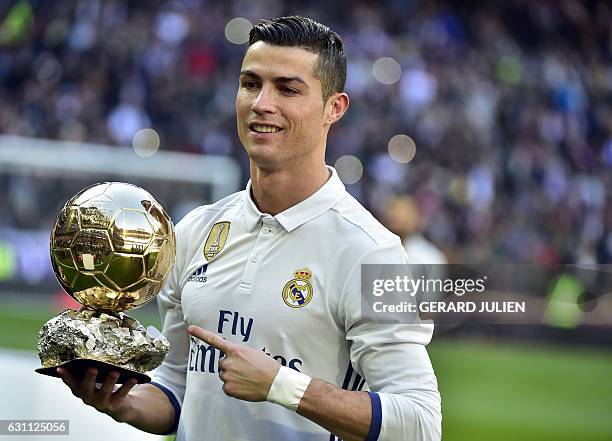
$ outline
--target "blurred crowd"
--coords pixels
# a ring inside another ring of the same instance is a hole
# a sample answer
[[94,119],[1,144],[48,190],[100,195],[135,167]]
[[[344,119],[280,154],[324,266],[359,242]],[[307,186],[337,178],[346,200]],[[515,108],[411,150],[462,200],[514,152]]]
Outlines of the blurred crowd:
[[[451,262],[612,263],[612,6],[608,1],[547,0],[540,1],[514,0],[506,2],[390,0],[378,2],[338,0],[333,2],[313,1],[180,0],[163,2],[79,0],[65,1],[0,1],[0,133],[5,134],[107,144],[130,149],[133,135],[141,128],[152,127],[159,133],[163,149],[234,156],[243,164],[247,180],[246,159],[236,134],[234,104],[239,66],[246,45],[227,41],[226,24],[238,16],[255,23],[260,18],[300,13],[330,25],[344,37],[349,63],[347,90],[352,100],[348,115],[331,131],[328,147],[328,164],[347,154],[358,157],[364,168],[362,179],[347,188],[382,220],[389,197],[410,194],[421,211],[423,234],[443,251]],[[32,227],[19,212],[27,197],[31,207],[42,207],[50,192],[61,191],[61,186],[50,186],[34,177],[8,174],[0,177],[5,193],[1,203],[1,225]],[[413,138],[417,153],[408,164],[396,162],[388,153],[389,140],[399,133]],[[373,64],[383,56],[396,60],[402,71],[396,80],[382,80],[373,73]],[[56,207],[35,217],[46,228]]]

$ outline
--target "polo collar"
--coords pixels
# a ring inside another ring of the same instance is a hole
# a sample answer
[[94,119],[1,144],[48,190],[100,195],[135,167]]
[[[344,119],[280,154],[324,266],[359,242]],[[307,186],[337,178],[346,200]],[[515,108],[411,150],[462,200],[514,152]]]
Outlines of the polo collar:
[[[341,181],[335,169],[330,166],[326,166],[331,173],[330,178],[326,181],[324,185],[313,194],[301,202],[274,216],[275,220],[288,232],[317,217],[332,207],[346,195],[345,187]],[[255,229],[258,225],[261,218],[272,218],[272,215],[261,213],[255,204],[251,196],[251,180],[249,180],[246,187],[245,196],[245,219],[248,230]]]

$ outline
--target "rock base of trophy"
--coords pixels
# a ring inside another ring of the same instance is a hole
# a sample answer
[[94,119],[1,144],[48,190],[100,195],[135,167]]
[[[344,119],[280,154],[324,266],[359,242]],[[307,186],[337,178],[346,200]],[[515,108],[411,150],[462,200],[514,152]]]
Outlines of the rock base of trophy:
[[97,382],[102,382],[112,370],[120,373],[119,384],[131,378],[136,378],[139,383],[149,382],[151,378],[144,373],[151,371],[161,364],[169,348],[169,343],[157,329],[151,326],[145,329],[138,321],[122,313],[114,315],[99,311],[89,310],[84,308],[80,311],[66,310],[46,323],[39,333],[38,352],[42,365],[36,372],[47,375],[58,377],[56,367],[64,367],[76,376],[83,377],[88,367],[98,368]]
[[68,361],[56,366],[34,369],[37,373],[54,377],[59,377],[57,370],[58,367],[64,368],[77,378],[83,378],[88,368],[96,368],[98,372],[96,379],[96,383],[103,383],[108,375],[113,371],[118,372],[120,376],[116,383],[121,384],[125,383],[131,378],[136,379],[139,384],[151,382],[151,378],[147,375],[130,369],[97,360],[81,358]]

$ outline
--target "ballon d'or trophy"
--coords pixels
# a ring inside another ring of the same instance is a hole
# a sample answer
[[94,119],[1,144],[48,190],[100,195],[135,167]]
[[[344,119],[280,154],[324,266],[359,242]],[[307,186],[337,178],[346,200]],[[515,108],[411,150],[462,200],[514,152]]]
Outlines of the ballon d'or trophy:
[[80,378],[90,366],[98,369],[97,382],[102,382],[112,370],[121,373],[117,383],[123,383],[129,378],[136,378],[140,384],[151,380],[145,373],[160,365],[169,349],[169,343],[157,329],[151,326],[145,329],[140,323],[122,312],[144,305],[155,298],[169,274],[175,258],[175,238],[173,224],[163,208],[147,191],[131,184],[113,182],[94,185],[81,191],[67,202],[57,217],[51,235],[51,260],[57,279],[66,292],[83,306],[79,311],[69,309],[45,323],[39,333],[38,352],[43,367],[35,370],[40,373],[57,377],[56,367],[63,367]]

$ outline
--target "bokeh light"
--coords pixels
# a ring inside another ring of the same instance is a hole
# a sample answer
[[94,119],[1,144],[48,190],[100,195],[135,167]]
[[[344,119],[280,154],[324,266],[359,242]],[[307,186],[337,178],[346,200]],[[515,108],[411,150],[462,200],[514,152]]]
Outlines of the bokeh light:
[[243,44],[248,42],[249,37],[249,33],[253,25],[247,18],[237,17],[232,19],[226,24],[225,31],[225,35],[226,39],[232,43],[237,44]]
[[145,128],[138,131],[134,136],[132,141],[132,145],[134,150],[136,154],[144,158],[152,156],[159,150],[160,144],[160,138],[158,134],[155,130],[149,128]]
[[402,74],[402,70],[400,64],[394,59],[390,57],[384,57],[377,59],[373,66],[373,74],[377,81],[384,84],[393,84],[400,80]]
[[388,147],[389,154],[393,160],[399,163],[407,163],[411,161],[414,157],[416,153],[416,145],[414,141],[410,136],[399,134],[392,137],[389,142]]
[[339,158],[334,165],[339,176],[343,183],[348,184],[353,184],[358,182],[361,178],[363,174],[363,166],[360,160],[356,157],[352,155],[344,155]]

